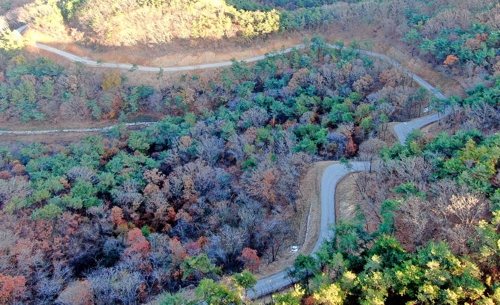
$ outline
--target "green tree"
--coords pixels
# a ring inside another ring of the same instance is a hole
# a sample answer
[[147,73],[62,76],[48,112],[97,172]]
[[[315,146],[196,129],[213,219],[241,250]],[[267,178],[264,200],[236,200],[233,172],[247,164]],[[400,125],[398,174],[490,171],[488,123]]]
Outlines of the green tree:
[[257,281],[255,277],[250,271],[246,270],[245,269],[242,273],[233,275],[236,282],[237,286],[244,290],[244,295],[246,299],[247,296],[247,291],[250,289],[254,289],[252,288],[256,285]]
[[1,32],[0,35],[0,53],[2,53],[8,56],[9,57],[13,57],[17,55],[22,48],[24,48],[24,43],[21,36],[15,32],[13,32],[9,30]]
[[307,294],[310,294],[310,288],[309,283],[311,278],[319,269],[319,265],[315,258],[311,256],[306,256],[299,254],[294,263],[292,268],[288,270],[289,276],[293,278],[298,280],[301,285],[301,287],[305,290]]
[[211,279],[206,278],[201,280],[199,285],[195,292],[196,297],[201,301],[205,301],[209,304],[218,305],[239,305],[244,304],[236,291],[232,291],[226,286],[215,282]]
[[165,293],[158,297],[158,301],[159,305],[187,305],[189,304],[186,298],[185,298],[179,294],[175,294]]
[[131,133],[128,141],[128,145],[131,149],[136,150],[145,154],[150,147],[150,139],[148,139],[147,134],[143,132],[137,131],[138,132],[133,132]]
[[305,291],[299,286],[294,286],[293,290],[290,292],[285,293],[280,295],[273,295],[273,300],[274,304],[279,305],[301,305],[301,301],[305,294]]
[[58,217],[63,211],[60,207],[55,204],[48,204],[43,207],[43,208],[35,210],[31,216],[31,219],[36,220],[45,220],[49,221],[54,219]]
[[193,276],[197,281],[204,277],[210,275],[216,275],[221,273],[220,268],[213,264],[205,253],[204,253],[197,256],[191,257],[187,259],[182,263],[181,268],[183,275],[182,279],[185,280]]

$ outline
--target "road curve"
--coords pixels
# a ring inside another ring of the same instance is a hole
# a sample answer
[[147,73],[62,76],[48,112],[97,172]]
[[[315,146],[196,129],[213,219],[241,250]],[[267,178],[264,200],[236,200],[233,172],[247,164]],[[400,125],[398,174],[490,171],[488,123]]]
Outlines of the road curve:
[[[342,164],[335,164],[327,167],[323,175],[321,183],[321,215],[320,234],[311,254],[316,253],[319,249],[324,241],[330,239],[334,236],[334,231],[330,229],[335,223],[335,195],[337,183],[347,175],[351,173],[369,170],[369,162],[350,162],[350,169]],[[288,276],[286,271],[282,271],[271,276],[259,280],[253,290],[247,292],[248,297],[252,299],[258,298],[280,290],[296,282]],[[400,142],[404,145],[408,134],[415,129],[418,129],[437,121],[443,116],[449,114],[446,112],[442,115],[434,114],[411,121],[398,124],[394,126],[394,130]],[[438,98],[445,98],[442,94],[436,91],[434,95]]]
[[[347,175],[351,173],[367,170],[369,166],[368,162],[351,162],[349,170],[344,164],[335,164],[328,167],[323,174],[321,185],[321,223],[320,235],[311,254],[316,253],[324,241],[333,237],[334,232],[329,228],[335,224],[335,190],[338,182]],[[97,62],[68,53],[36,42],[35,47],[57,54],[70,60],[91,66],[124,69],[134,69],[151,72],[173,72],[223,67],[230,66],[233,62],[225,62],[197,65],[161,68],[157,67],[141,66],[126,64]],[[287,276],[286,270],[273,275],[259,280],[253,290],[248,290],[248,297],[254,299],[282,289],[295,282]],[[398,124],[393,127],[399,141],[404,145],[408,135],[412,130],[421,128],[437,121],[443,116],[449,115],[449,110],[441,114],[434,114],[411,121]],[[385,55],[365,50],[358,50],[360,54],[382,59],[399,68],[425,89],[429,90],[436,99],[447,99],[444,95],[420,77],[404,68],[401,64]],[[0,131],[0,134],[36,134],[70,132],[83,132],[108,130],[116,126],[111,126],[102,128],[32,131]],[[294,49],[300,49],[305,47],[302,43],[293,47],[278,52],[267,54],[271,56],[290,52]],[[253,62],[265,59],[265,55],[241,60],[245,62]],[[127,126],[148,125],[154,124],[151,122],[128,123]],[[328,48],[341,49],[338,45],[326,44]],[[25,26],[17,30],[20,34],[27,27]]]
[[[323,174],[321,185],[321,215],[320,234],[311,254],[317,253],[323,242],[333,237],[333,232],[330,228],[335,225],[335,191],[337,183],[349,173],[363,171],[369,169],[369,162],[352,162],[349,164],[353,167],[349,168],[342,164],[335,164],[327,167]],[[271,276],[259,280],[254,288],[254,291],[248,291],[248,297],[254,299],[271,293],[275,291],[280,290],[293,283],[293,280],[289,278],[286,271],[282,271]]]
[[[57,54],[73,62],[80,62],[90,66],[123,69],[135,69],[148,72],[175,72],[223,67],[230,66],[232,61],[197,65],[159,68],[161,67],[140,66],[131,64],[127,64],[100,62],[93,61],[46,45],[34,42],[35,47]],[[385,55],[365,50],[357,49],[360,54],[382,59],[399,68],[410,76],[415,81],[424,88],[430,91],[432,95],[439,99],[446,99],[446,97],[432,86],[420,77],[404,68],[401,64]],[[406,140],[406,135],[413,129],[422,127],[438,120],[437,114],[423,118],[410,122],[397,125],[394,128],[400,142],[404,144]],[[79,132],[102,131],[109,130],[117,125],[100,128],[53,130],[29,131],[0,131],[0,135],[5,134],[44,134],[66,132]],[[295,49],[301,49],[305,47],[304,43],[299,45],[266,55],[258,56],[241,60],[248,63],[262,60],[269,56],[288,53]],[[342,49],[339,45],[325,44],[326,47],[334,49]],[[28,27],[26,25],[14,30],[20,34]],[[152,122],[141,122],[133,124],[138,125],[150,125]]]
[[[323,174],[321,185],[321,216],[320,235],[311,254],[316,253],[319,249],[324,241],[333,237],[335,232],[329,229],[335,225],[335,192],[337,184],[340,180],[350,173],[364,171],[369,169],[369,162],[350,162],[351,168],[347,168],[342,164],[335,164],[328,167]],[[252,299],[258,298],[280,290],[296,282],[288,276],[285,270],[270,276],[259,280],[253,290],[247,292],[248,297]],[[437,113],[407,122],[396,124],[393,128],[400,143],[405,145],[408,134],[414,130],[418,129],[438,121],[441,118],[448,115],[451,111],[447,110],[441,114]],[[400,68],[414,79],[418,83],[423,87],[430,91],[435,98],[442,99],[447,98],[424,80],[402,67],[395,61],[384,55],[367,51],[360,50],[360,53],[370,56],[381,58]]]

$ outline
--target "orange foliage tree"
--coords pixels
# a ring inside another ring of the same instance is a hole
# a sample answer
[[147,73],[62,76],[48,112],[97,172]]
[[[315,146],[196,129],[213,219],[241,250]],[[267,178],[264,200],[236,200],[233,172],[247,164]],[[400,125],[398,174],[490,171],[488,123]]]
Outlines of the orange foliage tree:
[[127,244],[129,244],[129,247],[125,249],[124,253],[126,256],[135,257],[142,259],[146,257],[150,252],[150,244],[143,235],[142,231],[137,228],[133,228],[128,234],[127,240]]
[[448,55],[443,63],[445,66],[449,67],[453,65],[459,61],[459,58],[457,56],[453,55]]
[[123,254],[125,259],[126,257],[136,264],[138,270],[146,271],[147,273],[151,272],[151,265],[149,260],[147,260],[147,257],[151,251],[150,248],[150,244],[143,235],[142,231],[137,228],[133,228],[128,234],[126,243],[130,246],[125,249]]
[[119,226],[127,222],[123,219],[124,215],[122,209],[119,207],[116,206],[111,209],[111,220],[114,225]]

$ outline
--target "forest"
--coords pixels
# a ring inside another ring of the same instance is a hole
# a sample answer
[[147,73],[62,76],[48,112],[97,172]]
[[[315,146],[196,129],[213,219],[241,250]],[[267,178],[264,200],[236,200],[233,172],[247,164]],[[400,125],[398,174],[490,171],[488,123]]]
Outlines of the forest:
[[[315,256],[299,255],[287,272],[297,285],[266,300],[266,304],[490,304],[500,303],[499,257],[500,253],[500,125],[500,6],[492,1],[290,1],[119,0],[115,1],[39,0],[22,5],[21,18],[33,28],[51,35],[70,35],[79,44],[100,48],[139,45],[149,48],[184,40],[208,41],[234,38],[246,45],[296,31],[322,32],[333,26],[348,32],[360,25],[379,26],[385,37],[398,40],[407,50],[462,86],[463,92],[444,101],[433,98],[401,70],[386,62],[360,54],[357,50],[369,48],[369,42],[334,42],[338,49],[327,48],[325,38],[318,34],[290,53],[270,55],[253,65],[234,60],[231,66],[209,74],[192,72],[173,79],[161,71],[141,83],[138,70],[91,69],[80,63],[62,64],[26,51],[27,41],[17,40],[13,31],[3,31],[0,36],[0,123],[10,126],[75,122],[90,125],[108,121],[123,123],[147,116],[157,118],[159,122],[143,129],[129,130],[122,124],[109,131],[72,142],[0,141],[0,304],[198,304],[253,304],[246,292],[254,286],[260,266],[279,260],[291,245],[300,243],[297,222],[300,181],[316,161],[339,160],[348,168],[353,160],[372,160],[372,170],[356,174],[355,186],[359,200],[356,218],[338,221],[334,235]],[[391,122],[409,121],[431,111],[445,112],[450,112],[428,131],[414,131],[403,145],[395,142]]]
[[[13,236],[3,270],[45,270],[47,277],[25,273],[27,295],[50,303],[58,293],[54,281],[62,287],[64,282],[85,275],[95,291],[96,298],[104,305],[118,301],[128,304],[146,298],[163,290],[175,291],[199,280],[258,266],[261,259],[272,263],[296,235],[289,223],[295,209],[294,203],[298,196],[298,181],[312,161],[322,159],[337,159],[356,155],[358,144],[392,120],[416,117],[429,102],[427,94],[418,89],[399,71],[388,64],[358,57],[351,45],[339,50],[326,49],[318,36],[310,49],[267,58],[251,67],[238,61],[222,72],[220,84],[209,83],[207,88],[201,88],[195,75],[159,92],[149,86],[127,87],[115,70],[105,73],[95,100],[89,100],[85,84],[77,81],[82,78],[47,60],[12,62],[5,73],[2,91],[5,118],[29,121],[59,114],[98,119],[113,112],[126,116],[148,107],[171,114],[156,124],[139,132],[118,128],[102,136],[94,136],[66,147],[38,144],[14,144],[2,150],[3,170],[3,216],[12,219],[3,222],[6,234]],[[20,260],[17,252],[11,249],[20,240],[29,241],[33,257]],[[104,285],[108,278],[131,273],[134,280],[125,276],[122,283]],[[38,244],[37,229],[24,222],[34,222],[44,227],[45,237],[39,237],[45,246]],[[123,290],[133,283],[140,294],[123,295]],[[57,104],[44,113],[45,106],[58,100]],[[51,290],[45,291],[39,283],[45,283]],[[53,263],[57,259],[59,271]]]

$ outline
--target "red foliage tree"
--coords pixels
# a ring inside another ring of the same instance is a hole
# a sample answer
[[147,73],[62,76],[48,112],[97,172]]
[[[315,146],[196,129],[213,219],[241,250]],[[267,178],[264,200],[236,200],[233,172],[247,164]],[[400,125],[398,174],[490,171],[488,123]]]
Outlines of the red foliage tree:
[[174,257],[174,265],[177,261],[177,263],[181,263],[188,255],[186,250],[182,245],[178,238],[177,237],[173,237],[169,242],[169,248],[172,253]]
[[313,296],[309,296],[309,297],[303,299],[302,301],[302,305],[314,305],[316,301],[315,300]]
[[198,243],[197,242],[193,242],[188,244],[187,244],[185,248],[186,248],[187,253],[191,256],[196,256],[200,254],[201,252],[201,248],[200,248]]
[[141,230],[137,228],[131,230],[128,234],[127,240],[127,244],[129,244],[129,247],[125,249],[124,254],[130,256],[135,256],[139,255],[142,258],[146,257],[150,252],[150,244],[143,235]]
[[256,250],[249,248],[244,248],[240,257],[237,258],[242,261],[243,261],[244,265],[244,268],[250,270],[248,271],[254,272],[258,271],[258,270],[260,266],[260,259],[257,255],[257,250]]
[[17,298],[21,298],[23,296],[26,289],[26,280],[24,276],[17,276],[13,277],[0,274],[0,304],[6,304],[13,300]]

